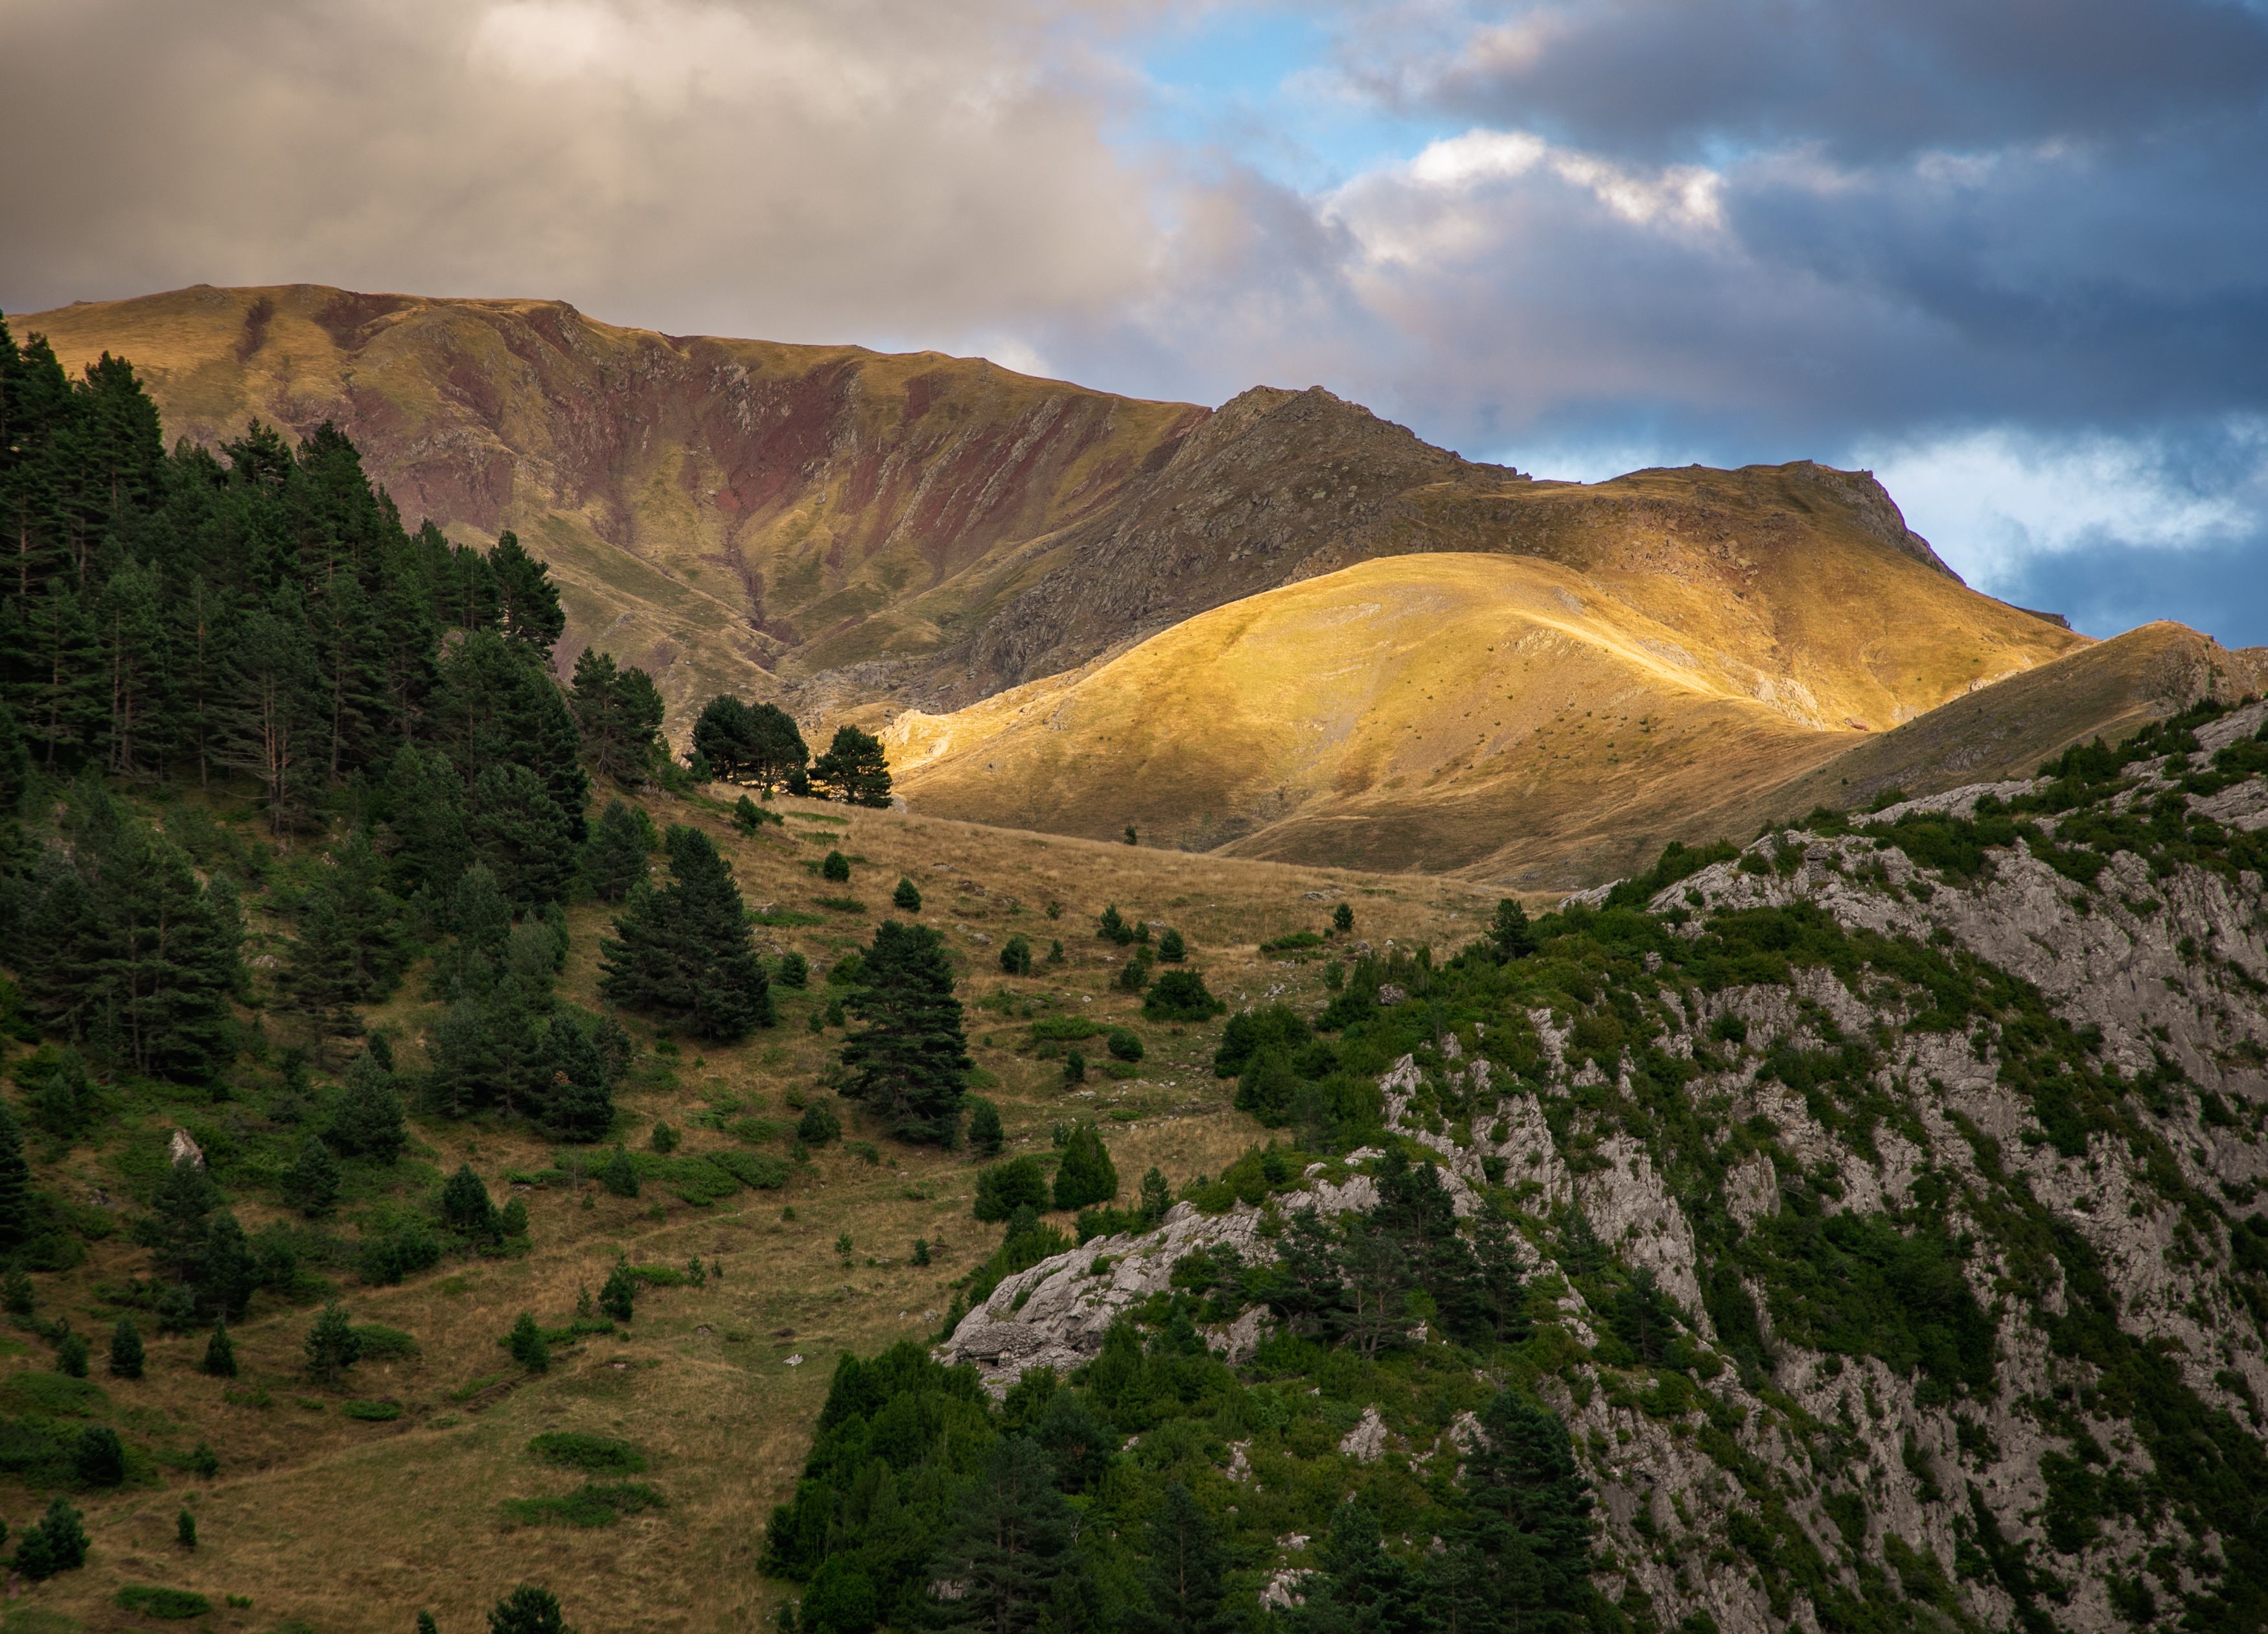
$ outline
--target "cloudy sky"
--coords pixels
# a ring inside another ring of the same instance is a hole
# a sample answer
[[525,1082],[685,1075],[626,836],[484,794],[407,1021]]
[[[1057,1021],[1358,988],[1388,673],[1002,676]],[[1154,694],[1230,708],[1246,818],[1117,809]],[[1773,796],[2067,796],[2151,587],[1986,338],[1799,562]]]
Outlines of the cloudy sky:
[[307,281],[428,293],[559,296],[600,318],[663,329],[958,351],[1121,391],[1216,403],[1250,383],[1329,386],[1472,456],[1587,480],[1644,464],[1814,459],[1874,469],[1943,554],[1979,587],[2104,633],[2170,615],[2239,645],[2268,642],[2268,0],[0,0],[0,307],[19,311],[190,284]]

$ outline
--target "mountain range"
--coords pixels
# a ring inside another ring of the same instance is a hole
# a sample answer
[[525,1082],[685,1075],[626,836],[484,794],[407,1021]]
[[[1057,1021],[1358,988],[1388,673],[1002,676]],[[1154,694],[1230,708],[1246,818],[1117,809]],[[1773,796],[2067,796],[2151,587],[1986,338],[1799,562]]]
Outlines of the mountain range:
[[1645,470],[1595,484],[1553,482],[1458,456],[1325,391],[1254,388],[1219,409],[1130,399],[951,357],[667,335],[600,323],[557,301],[441,299],[299,286],[195,289],[17,316],[73,367],[109,351],[132,359],[174,435],[217,443],[257,417],[297,435],[336,422],[407,516],[482,543],[510,529],[551,565],[570,617],[560,663],[594,644],[655,676],[681,743],[699,707],[721,691],[782,702],[814,732],[844,718],[886,728],[902,793],[919,809],[972,820],[1311,862],[1460,873],[1527,891],[1565,890],[1630,870],[1668,839],[1747,832],[1775,816],[2021,771],[2070,743],[2169,713],[2201,695],[2254,691],[2267,664],[2169,625],[2099,647],[2045,616],[1975,593],[1948,569],[1870,475],[1815,465]]

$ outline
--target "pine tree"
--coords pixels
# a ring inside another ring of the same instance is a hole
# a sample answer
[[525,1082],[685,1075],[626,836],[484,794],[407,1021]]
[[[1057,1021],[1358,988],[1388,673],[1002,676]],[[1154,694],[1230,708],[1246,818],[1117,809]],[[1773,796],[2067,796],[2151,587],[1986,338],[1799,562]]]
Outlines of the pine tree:
[[513,532],[502,531],[488,559],[497,586],[502,621],[507,639],[546,662],[564,629],[565,620],[556,588],[549,580],[547,565],[527,554]]
[[1461,1626],[1516,1628],[1555,1633],[1587,1626],[1593,1502],[1575,1460],[1565,1429],[1556,1416],[1506,1389],[1481,1414],[1481,1432],[1464,1468],[1469,1512],[1432,1566],[1441,1601]]
[[499,1601],[489,1615],[490,1634],[568,1634],[558,1600],[546,1589],[522,1585]]
[[601,940],[601,992],[610,1002],[655,1013],[685,1025],[696,1038],[733,1042],[776,1020],[767,978],[754,946],[742,898],[730,869],[704,832],[687,826],[673,826],[666,838],[673,879],[666,888],[633,887],[622,914],[614,921],[615,938]]
[[433,736],[468,787],[488,768],[508,765],[523,767],[538,777],[568,829],[569,843],[578,847],[587,835],[584,810],[590,787],[579,758],[580,742],[573,715],[533,647],[488,632],[475,632],[454,646],[442,662],[432,711]]
[[464,805],[464,782],[445,755],[405,744],[392,758],[384,783],[381,807],[393,848],[390,864],[395,891],[406,898],[422,897],[437,909],[448,899],[474,854]]
[[81,1379],[87,1377],[90,1357],[90,1349],[85,1340],[76,1333],[65,1332],[56,1343],[56,1371],[69,1377]]
[[634,1198],[639,1194],[640,1182],[637,1169],[623,1146],[616,1145],[596,1173],[600,1182],[613,1195]]
[[1074,1210],[1116,1198],[1120,1181],[1108,1150],[1095,1126],[1082,1122],[1073,1129],[1064,1147],[1054,1182],[1054,1207],[1059,1210]]
[[328,1213],[338,1199],[342,1179],[339,1165],[328,1148],[319,1136],[309,1134],[291,1167],[284,1175],[282,1188],[286,1198],[311,1219]]
[[563,900],[573,878],[578,843],[568,814],[550,799],[543,780],[525,765],[506,763],[485,766],[473,782],[468,808],[468,831],[476,856],[494,873],[507,899],[520,908]]
[[176,1532],[177,1544],[185,1550],[195,1552],[198,1545],[197,1527],[195,1517],[185,1506],[177,1513]]
[[159,1183],[152,1200],[152,1215],[136,1229],[141,1241],[152,1249],[161,1271],[173,1281],[193,1284],[202,1268],[209,1220],[221,1198],[202,1164],[186,1155],[172,1165]]
[[931,1568],[930,1576],[966,1585],[962,1597],[939,1608],[942,1626],[1003,1634],[1030,1628],[1040,1620],[1061,1576],[1076,1564],[1072,1510],[1055,1487],[1052,1463],[1037,1444],[1020,1434],[999,1435],[983,1452],[976,1477],[962,1499],[954,1527]]
[[1225,1609],[1225,1577],[1232,1563],[1213,1521],[1182,1482],[1175,1481],[1167,1486],[1145,1530],[1143,1580],[1147,1603],[1131,1621],[1136,1634],[1221,1634],[1236,1622]]
[[610,801],[593,826],[592,838],[585,851],[585,869],[597,894],[603,901],[620,902],[635,884],[644,883],[650,875],[651,824],[639,811],[619,800]]
[[139,1379],[144,1376],[145,1355],[144,1342],[130,1317],[122,1316],[114,1326],[110,1342],[107,1365],[112,1376],[130,1379]]
[[1005,1132],[997,1105],[987,1098],[969,1097],[970,1111],[968,1137],[970,1149],[977,1156],[987,1158],[998,1157],[1005,1143]]
[[50,1504],[42,1519],[22,1534],[14,1557],[15,1569],[28,1579],[37,1581],[84,1566],[90,1545],[81,1515],[67,1498],[58,1495]]
[[1033,963],[1031,944],[1027,937],[1020,934],[1011,935],[1004,944],[999,957],[1000,967],[1005,973],[1015,976],[1030,976]]
[[88,1486],[110,1487],[122,1484],[126,1474],[126,1453],[117,1432],[107,1425],[95,1424],[82,1428],[74,1455],[74,1469],[78,1480]]
[[628,1324],[633,1318],[637,1284],[624,1265],[617,1262],[602,1285],[599,1298],[599,1306],[601,1312],[614,1321]]
[[1186,945],[1183,936],[1178,929],[1169,928],[1161,935],[1157,947],[1157,958],[1163,963],[1181,963],[1186,957]]
[[202,1371],[211,1376],[233,1379],[238,1376],[238,1367],[226,1323],[225,1319],[215,1325],[201,1363]]
[[908,913],[917,913],[921,911],[922,897],[918,889],[909,877],[902,876],[893,892],[892,901],[895,907]]
[[492,1241],[499,1235],[498,1215],[483,1182],[468,1164],[463,1164],[446,1181],[440,1197],[440,1213],[443,1223],[449,1230],[475,1240]]
[[438,1634],[438,1625],[430,1611],[422,1609],[418,1612],[414,1634]]
[[11,1251],[20,1246],[28,1237],[32,1223],[32,1180],[14,1114],[4,1099],[0,1099],[0,1252]]
[[1511,898],[1499,900],[1489,935],[1500,962],[1507,962],[1528,956],[1536,950],[1536,943],[1528,918],[1521,904]]
[[712,699],[696,718],[690,737],[694,752],[706,765],[713,779],[736,782],[751,772],[756,750],[756,731],[748,706],[739,699],[727,695]]
[[563,1012],[552,1017],[546,1030],[542,1060],[547,1087],[539,1097],[534,1114],[546,1129],[557,1138],[590,1143],[603,1139],[612,1126],[615,1111],[611,1095],[615,1076],[595,1042],[578,1022]]
[[508,1336],[506,1348],[515,1362],[527,1372],[536,1373],[548,1372],[550,1361],[549,1347],[543,1333],[530,1312],[521,1312]]
[[1351,933],[1354,924],[1354,916],[1351,905],[1342,901],[1333,911],[1331,921],[1333,930],[1336,935],[1344,935]]
[[850,877],[850,866],[848,859],[840,850],[830,850],[822,861],[821,869],[821,877],[831,883],[848,883]]
[[367,1050],[349,1064],[340,1089],[332,1098],[329,1122],[330,1140],[339,1150],[389,1165],[397,1160],[408,1140],[403,1104],[394,1086],[394,1076]]
[[891,803],[891,778],[880,739],[848,724],[838,728],[828,750],[811,764],[809,773],[811,787],[822,797],[862,806],[887,809]]
[[335,1386],[347,1369],[359,1359],[362,1341],[354,1332],[345,1309],[334,1300],[325,1305],[307,1335],[303,1349],[307,1375],[317,1383]]
[[863,956],[857,983],[843,1006],[866,1024],[843,1044],[840,1058],[853,1076],[850,1093],[899,1138],[950,1145],[955,1141],[970,1059],[967,1054],[961,1002],[954,996],[954,981],[941,935],[931,928],[884,921]]
[[352,1004],[381,1001],[391,994],[403,965],[401,905],[385,887],[386,866],[366,833],[358,829],[327,855],[303,901],[298,935],[288,953],[285,984],[299,1005],[317,1015],[344,1017]]

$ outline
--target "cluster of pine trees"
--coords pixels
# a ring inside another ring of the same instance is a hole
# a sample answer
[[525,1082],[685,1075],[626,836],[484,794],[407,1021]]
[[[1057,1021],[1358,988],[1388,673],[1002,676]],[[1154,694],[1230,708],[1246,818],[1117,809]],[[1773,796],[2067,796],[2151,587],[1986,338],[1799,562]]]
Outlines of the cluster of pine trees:
[[[1296,1634],[1550,1634],[1616,1622],[1592,1588],[1592,1499],[1559,1419],[1516,1390],[1474,1386],[1471,1365],[1487,1352],[1459,1352],[1462,1385],[1439,1380],[1443,1401],[1470,1394],[1457,1479],[1419,1482],[1331,1456],[1329,1413],[1306,1383],[1319,1378],[1335,1396],[1352,1384],[1345,1354],[1289,1337],[1274,1341],[1242,1375],[1207,1350],[1182,1300],[1160,1321],[1121,1320],[1097,1359],[1064,1381],[1046,1369],[1027,1372],[996,1407],[971,1369],[945,1369],[912,1343],[839,1364],[795,1498],[773,1512],[763,1568],[806,1585],[782,1626],[802,1634],[864,1634],[878,1626],[1218,1634],[1285,1624]],[[1233,1436],[1267,1484],[1241,1488],[1220,1473],[1219,1441]],[[1283,1530],[1308,1545],[1278,1574]]]
[[882,809],[891,805],[891,780],[882,744],[873,736],[849,723],[838,728],[827,750],[814,760],[793,719],[774,704],[750,704],[725,695],[711,701],[696,722],[689,765],[695,778],[761,786],[767,797],[782,787],[791,794]]

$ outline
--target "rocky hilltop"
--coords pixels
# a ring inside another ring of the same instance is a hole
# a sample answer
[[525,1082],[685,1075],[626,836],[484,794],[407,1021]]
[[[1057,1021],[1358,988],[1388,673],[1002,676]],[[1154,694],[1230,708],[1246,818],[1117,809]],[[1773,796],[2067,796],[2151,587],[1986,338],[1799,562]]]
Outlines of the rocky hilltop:
[[[1563,1416],[1600,1498],[1602,1589],[1659,1627],[2112,1629],[2179,1616],[2184,1627],[2254,1627],[2268,1603],[2268,1452],[2262,1442],[2268,1261],[2261,1125],[2268,1087],[2268,705],[2199,706],[2116,750],[2075,749],[2034,778],[1975,786],[1850,817],[1822,812],[1735,852],[1672,850],[1651,875],[1587,893],[1446,962],[1373,954],[1321,1020],[1347,1060],[1400,1048],[1375,1085],[1384,1127],[1439,1163],[1460,1217],[1508,1222],[1521,1246],[1534,1334],[1513,1376]],[[1263,1272],[1300,1238],[1300,1219],[1375,1208],[1385,1152],[1376,1147],[1196,1191],[1152,1231],[1096,1239],[1005,1278],[942,1349],[1002,1384],[1036,1364],[1071,1369],[1098,1353],[1114,1320],[1204,1296],[1213,1347],[1236,1358],[1311,1311]],[[1341,1455],[1424,1465],[1469,1453],[1475,1426],[1348,1407]],[[1331,1081],[1267,1091],[1268,1073],[1248,1066],[1243,1103],[1313,1128]],[[1290,1479],[1297,1466],[1262,1437],[1219,1453],[1229,1481]],[[1286,1602],[1322,1561],[1297,1537],[1279,1541],[1266,1592]],[[1421,1322],[1390,1342],[1441,1345]],[[1311,1046],[1291,1073],[1329,1074]]]

